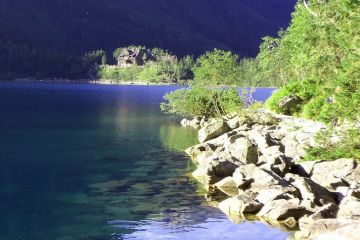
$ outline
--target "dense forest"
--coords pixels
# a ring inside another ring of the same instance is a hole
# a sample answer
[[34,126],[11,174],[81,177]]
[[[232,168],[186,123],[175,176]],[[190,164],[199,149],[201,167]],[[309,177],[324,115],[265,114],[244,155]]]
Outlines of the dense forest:
[[19,0],[15,1],[1,0],[0,17],[0,78],[5,79],[26,77],[43,78],[81,78],[88,77],[88,68],[95,62],[101,61],[93,50],[102,49],[110,54],[116,47],[131,45],[145,45],[150,48],[158,47],[170,50],[180,58],[186,55],[198,56],[209,50],[215,48],[231,50],[243,57],[254,57],[257,53],[261,38],[266,35],[275,35],[279,28],[287,28],[296,0],[241,0],[226,0],[222,1],[210,0],[178,0],[174,1],[158,0],[139,0],[135,1],[119,0],[68,0],[64,1],[48,0]]

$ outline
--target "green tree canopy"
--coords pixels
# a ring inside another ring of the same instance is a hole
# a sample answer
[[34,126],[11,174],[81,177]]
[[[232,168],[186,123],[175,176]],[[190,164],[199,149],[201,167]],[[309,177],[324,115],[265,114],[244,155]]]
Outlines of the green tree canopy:
[[238,62],[239,56],[228,51],[215,49],[211,52],[207,52],[198,59],[194,68],[194,84],[210,86],[227,85],[231,85],[235,83],[237,78],[238,70]]
[[269,106],[276,110],[279,96],[295,94],[303,99],[303,105],[296,114],[306,117],[331,122],[344,118],[351,120],[359,120],[360,98],[360,7],[359,0],[341,0],[319,1],[311,0],[307,7],[299,3],[293,16],[291,26],[285,31],[281,31],[278,38],[266,38],[261,47],[261,51],[258,57],[260,61],[260,70],[262,74],[276,78],[280,82],[289,83],[269,100]]

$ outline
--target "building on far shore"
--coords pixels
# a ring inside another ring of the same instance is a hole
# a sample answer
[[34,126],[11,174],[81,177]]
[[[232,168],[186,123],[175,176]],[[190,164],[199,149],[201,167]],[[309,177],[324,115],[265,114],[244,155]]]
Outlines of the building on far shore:
[[123,48],[118,58],[117,59],[117,66],[119,67],[126,68],[135,65],[139,66],[143,66],[146,62],[152,61],[156,61],[156,57],[154,55],[151,51],[151,50],[144,48],[137,47],[133,48]]
[[157,51],[151,50],[144,47],[128,47],[122,49],[117,59],[117,67],[124,68],[126,68],[132,66],[143,66],[148,62],[167,62],[174,63],[178,60],[176,56],[169,53],[160,49],[157,49]]

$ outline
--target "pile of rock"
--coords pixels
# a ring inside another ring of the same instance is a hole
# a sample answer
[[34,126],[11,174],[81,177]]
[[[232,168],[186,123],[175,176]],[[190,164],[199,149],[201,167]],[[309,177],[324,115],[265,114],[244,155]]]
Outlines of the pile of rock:
[[[214,206],[218,207],[236,222],[246,220],[260,220],[282,228],[300,230],[296,235],[298,239],[317,239],[322,235],[336,234],[338,240],[349,226],[360,230],[360,223],[356,220],[360,218],[360,167],[356,161],[351,159],[339,159],[335,161],[325,161],[299,162],[308,147],[318,146],[315,140],[317,133],[327,130],[323,124],[287,116],[277,115],[264,111],[259,111],[250,117],[236,116],[229,120],[220,119],[203,122],[199,132],[199,138],[200,144],[186,150],[198,167],[192,175],[203,183],[208,191],[207,197]],[[197,119],[199,125],[201,120]]]

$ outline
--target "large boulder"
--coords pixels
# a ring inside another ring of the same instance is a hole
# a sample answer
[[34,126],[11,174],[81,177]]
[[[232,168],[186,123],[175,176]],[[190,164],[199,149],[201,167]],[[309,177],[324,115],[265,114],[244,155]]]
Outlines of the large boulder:
[[[247,165],[242,165],[236,169],[233,175],[234,180],[240,188],[244,190],[251,187],[252,190],[256,192],[270,187],[279,185],[283,187],[290,187],[290,184],[282,178],[276,174],[270,171],[263,169],[259,167],[254,164],[249,164]],[[244,183],[248,183],[245,186]]]
[[261,210],[262,204],[254,200],[252,196],[249,196],[245,194],[241,194],[236,196],[225,200],[219,204],[219,207],[225,214],[230,215],[255,214]]
[[266,203],[258,214],[257,214],[259,217],[269,219],[275,221],[282,221],[287,219],[291,217],[297,220],[307,214],[309,214],[309,211],[304,207],[300,205],[300,200],[298,199],[292,199],[288,200],[282,199],[277,200],[271,201]]
[[359,239],[360,224],[360,220],[342,219],[320,219],[310,223],[307,225],[305,225],[300,229],[301,231],[295,234],[296,239],[303,240],[355,240]]
[[357,198],[352,196],[346,196],[341,202],[339,206],[338,216],[339,218],[358,219],[360,220],[360,199]]
[[233,157],[239,161],[243,164],[249,164],[254,163],[255,165],[258,161],[258,149],[257,145],[253,142],[244,137],[242,138],[237,138],[234,142],[234,143],[230,145],[229,150],[230,153],[232,157]]
[[204,127],[199,130],[198,135],[199,142],[202,143],[209,140],[213,139],[231,130],[230,128],[227,124],[223,119],[214,119],[211,121]]
[[288,157],[287,159],[286,155],[281,151],[281,146],[273,146],[263,150],[262,155],[261,157],[260,155],[259,161],[260,163],[264,163],[265,164],[261,167],[271,171],[272,171],[278,175],[283,177],[287,173],[289,172],[293,164]]
[[284,153],[287,157],[292,159],[293,162],[299,161],[305,154],[305,147],[300,143],[296,140],[296,133],[292,132],[289,132],[281,141],[281,145],[284,146]]
[[194,163],[198,164],[208,157],[212,156],[215,149],[216,148],[212,145],[207,143],[203,143],[196,145],[189,148],[184,151],[190,156]]
[[300,191],[302,203],[303,202],[307,208],[314,208],[317,206],[321,206],[325,205],[329,203],[336,203],[336,195],[320,185],[316,183],[309,178],[299,176],[299,175],[288,173],[284,178]]
[[327,233],[321,234],[315,239],[319,240],[358,240],[359,238],[360,228],[360,224],[358,223],[354,224],[350,224],[339,228],[333,231]]
[[258,130],[254,128],[252,128],[252,130],[248,132],[248,137],[251,141],[255,142],[258,146],[259,151],[262,152],[268,147],[269,147],[266,137]]
[[280,100],[278,105],[279,107],[282,111],[283,112],[288,114],[294,112],[295,110],[299,108],[299,106],[303,101],[299,96],[295,95],[290,95],[292,96],[284,97],[284,98]]
[[239,127],[240,127],[240,118],[237,114],[236,116],[232,118],[227,121],[227,125],[228,125],[230,129],[235,129]]
[[207,173],[209,176],[213,176],[221,178],[221,179],[227,177],[232,176],[236,168],[238,168],[238,165],[237,165],[231,161],[226,159],[219,159],[216,161],[214,161],[210,163],[208,168],[207,169]]
[[271,186],[267,188],[262,189],[257,192],[256,200],[264,204],[270,201],[282,199],[289,200],[300,196],[298,190],[291,186],[287,187],[285,187],[278,185],[274,185],[276,186]]
[[328,203],[330,204],[325,205],[317,210],[317,211],[310,215],[307,215],[298,220],[300,229],[304,229],[307,228],[308,225],[311,224],[315,221],[321,219],[332,219],[336,218],[339,209],[338,205],[332,203]]
[[315,163],[310,171],[312,180],[325,187],[331,189],[336,190],[337,187],[342,186],[348,186],[355,183],[359,182],[360,178],[360,168],[355,160],[351,159],[339,159],[332,161],[320,161]]
[[329,203],[320,208],[313,214],[308,217],[312,219],[312,220],[325,219],[337,218],[336,217],[339,210],[339,206],[338,205],[333,203]]
[[231,161],[226,159],[221,159],[214,157],[210,157],[211,161],[209,161],[205,164],[199,165],[197,169],[192,174],[195,178],[208,187],[210,185],[214,184],[227,177],[232,176],[235,170],[238,166],[239,165],[237,165]]

